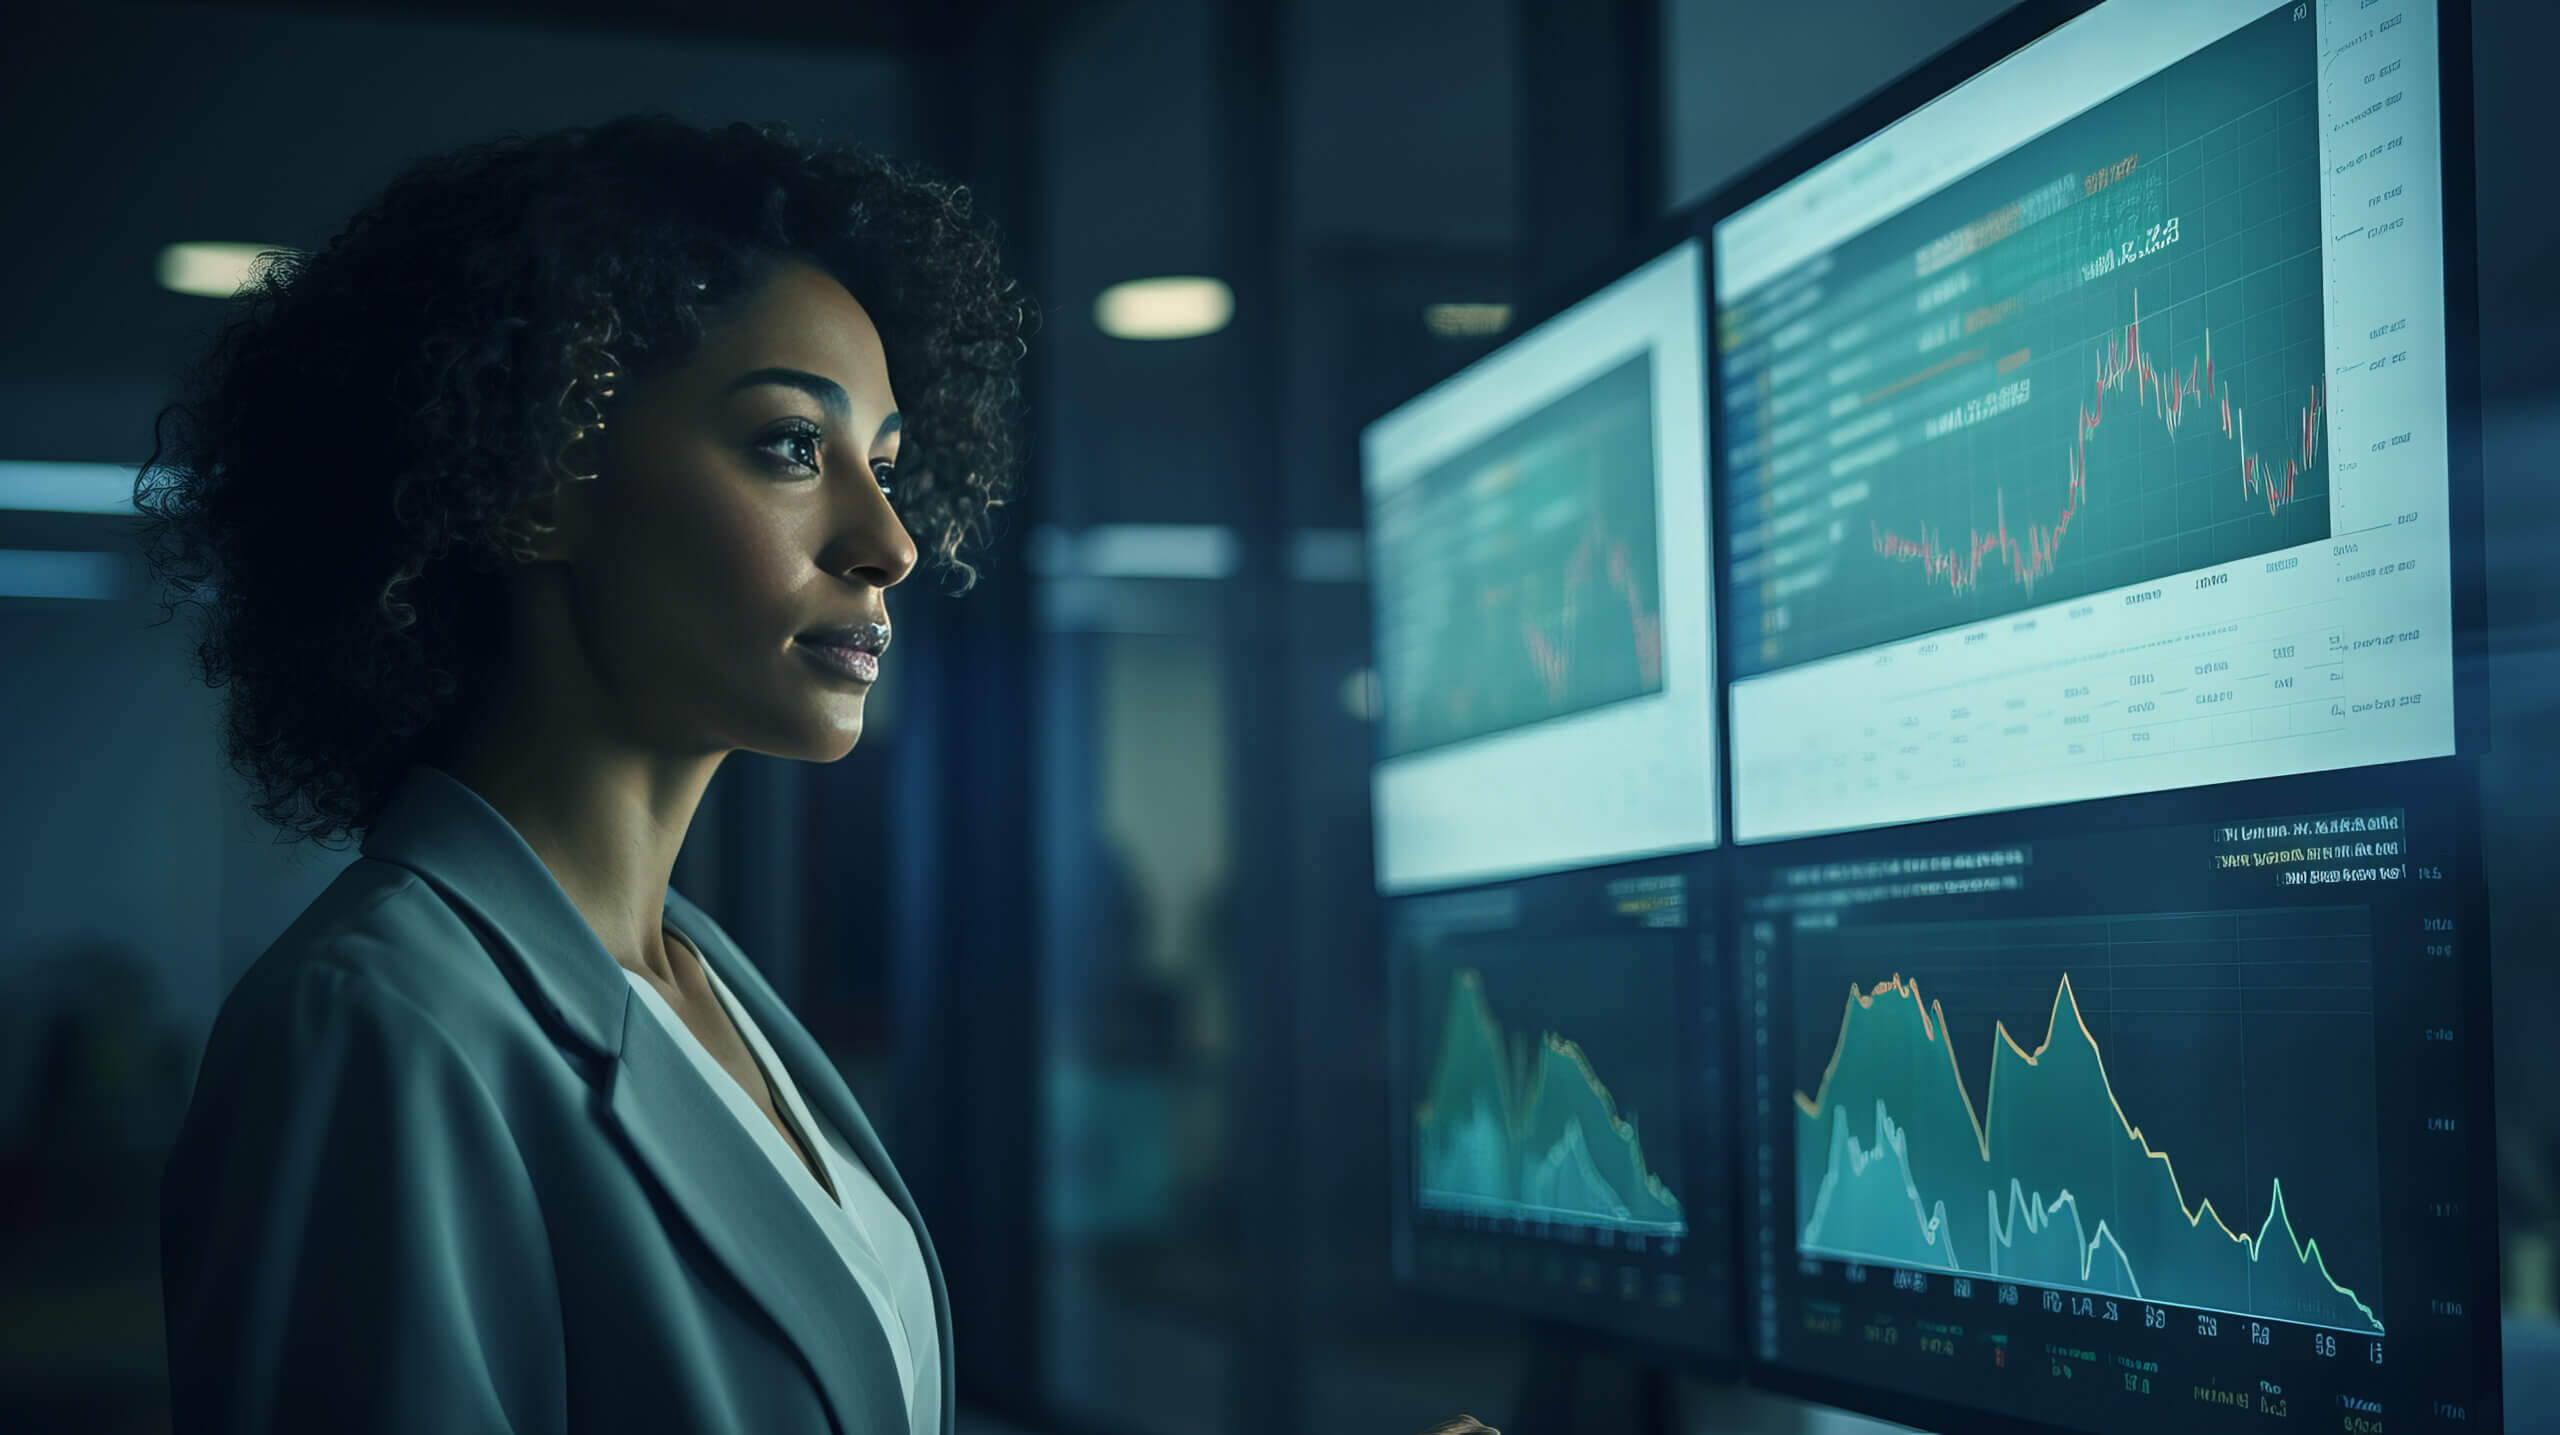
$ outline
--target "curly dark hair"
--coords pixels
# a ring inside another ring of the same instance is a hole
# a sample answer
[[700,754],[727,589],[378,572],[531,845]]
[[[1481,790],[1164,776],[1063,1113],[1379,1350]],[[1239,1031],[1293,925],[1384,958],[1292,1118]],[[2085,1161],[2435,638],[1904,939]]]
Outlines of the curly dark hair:
[[135,491],[144,552],[163,584],[163,623],[183,601],[206,611],[196,657],[207,684],[230,687],[225,738],[231,765],[251,781],[257,812],[291,837],[339,847],[366,830],[407,765],[443,751],[495,648],[502,592],[496,575],[544,537],[556,486],[591,476],[590,436],[612,411],[613,385],[682,361],[701,340],[706,320],[795,260],[835,276],[874,316],[905,419],[897,507],[909,530],[964,592],[977,574],[959,555],[1012,489],[1019,363],[1033,312],[1002,268],[991,230],[973,217],[969,193],[853,145],[799,138],[779,123],[702,130],[655,112],[536,136],[510,135],[412,164],[320,252],[267,251],[177,401],[162,409]]

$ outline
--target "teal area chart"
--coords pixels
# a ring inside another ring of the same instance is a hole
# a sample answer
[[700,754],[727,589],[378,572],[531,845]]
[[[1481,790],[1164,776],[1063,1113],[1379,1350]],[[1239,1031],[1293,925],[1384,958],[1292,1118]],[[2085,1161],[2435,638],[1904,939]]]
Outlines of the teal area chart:
[[1382,710],[1381,758],[1423,751],[1659,692],[1663,689],[1662,589],[1654,424],[1654,357],[1645,350],[1527,413],[1378,502],[1372,515]]
[[1686,858],[1624,864],[1396,898],[1389,903],[1387,1064],[1392,1196],[1389,1255],[1397,1282],[1525,1313],[1546,1324],[1589,1327],[1650,1345],[1704,1351],[1730,1347],[1730,1216],[1712,1165],[1729,1145],[1721,1085],[1712,1073],[1682,1066],[1698,982],[1715,958],[1702,864]]
[[2316,23],[2311,5],[2285,5],[1883,219],[1824,255],[1723,304],[1716,341],[1722,385],[1736,675],[1764,672],[2332,537]]
[[[1670,1034],[1655,1014],[1638,1010],[1634,1024],[1613,1029],[1586,1022],[1567,1032],[1498,1014],[1490,986],[1508,975],[1520,996],[1534,995],[1542,984],[1507,962],[1488,971],[1462,965],[1441,973],[1435,1036],[1420,1101],[1412,1115],[1416,1202],[1426,1208],[1664,1237],[1685,1235],[1688,1223],[1681,1201],[1660,1172],[1675,1169],[1669,1106]],[[1571,969],[1576,955],[1620,956],[1605,942],[1566,939],[1546,955]],[[1605,968],[1585,968],[1587,975],[1605,981]]]
[[1797,951],[1833,976],[1865,957],[1902,966],[1877,978],[1800,988],[1799,1059],[1821,1061],[1794,1094],[1797,1248],[1807,1256],[1930,1270],[2377,1335],[2384,1331],[2374,1153],[2369,940],[2353,910],[2313,909],[2187,917],[2101,918],[1856,929],[1855,943],[1800,932]]

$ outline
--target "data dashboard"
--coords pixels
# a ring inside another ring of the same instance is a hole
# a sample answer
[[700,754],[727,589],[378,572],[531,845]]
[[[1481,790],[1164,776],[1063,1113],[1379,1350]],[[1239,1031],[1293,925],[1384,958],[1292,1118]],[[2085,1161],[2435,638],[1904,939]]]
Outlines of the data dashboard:
[[2093,807],[1745,850],[1735,876],[1741,1004],[1750,1019],[1748,1283],[1754,1355],[1782,1373],[1857,1387],[1872,1409],[1916,1399],[2106,1435],[2174,1429],[2468,1430],[2489,1418],[2496,1346],[2473,1319],[2498,1299],[2474,1244],[2486,1178],[2485,1030],[2462,870],[2457,775],[2424,763],[2160,799],[2139,815]]
[[1717,840],[1715,688],[1706,449],[1703,245],[1687,239],[1368,427],[1362,445],[1380,704],[1373,784],[1378,888],[1398,894],[1705,848]]
[[1402,1284],[1685,1355],[1740,1359],[1752,1383],[1928,1428],[2105,1435],[2314,1428],[2354,1434],[2502,1429],[2484,887],[2457,652],[2478,611],[2479,502],[2469,423],[2467,8],[2424,0],[2059,0],[2024,6],[1683,217],[1696,238],[1649,259],[1363,433],[1378,702],[1372,789],[1386,936],[1396,1275]]
[[2117,2],[2087,13],[1714,225],[1715,385],[1724,488],[1734,839],[1745,842],[2448,754],[2456,747],[2443,193],[2435,16],[2429,4]]
[[1723,1066],[1690,1062],[1684,1053],[1723,1045],[1715,950],[1718,916],[1702,861],[1692,858],[1639,862],[1396,899],[1390,906],[1391,1034],[1397,1185],[1393,1246],[1397,1275],[1418,1288],[1507,1307],[1554,1325],[1606,1331],[1649,1347],[1709,1358],[1731,1357],[1730,1095]]

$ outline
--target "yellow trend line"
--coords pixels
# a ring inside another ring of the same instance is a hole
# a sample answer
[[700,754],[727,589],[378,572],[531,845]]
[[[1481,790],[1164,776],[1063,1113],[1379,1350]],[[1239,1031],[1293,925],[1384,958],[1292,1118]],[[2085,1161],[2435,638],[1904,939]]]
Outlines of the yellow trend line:
[[[1875,999],[1890,991],[1909,998],[1917,1009],[1927,1041],[1944,1049],[1960,1098],[1976,1132],[1979,1153],[1986,1163],[1991,1159],[1986,1116],[1997,1104],[2000,1069],[1998,1047],[2003,1044],[2030,1066],[2040,1066],[2039,1058],[2050,1046],[2066,1006],[2097,1061],[2102,1085],[2125,1133],[2141,1147],[2145,1157],[2162,1162],[2180,1209],[2192,1228],[2199,1228],[2207,1216],[2230,1240],[2248,1247],[2253,1263],[2260,1253],[2264,1227],[2256,1238],[2232,1230],[2206,1199],[2189,1209],[2169,1154],[2150,1148],[2144,1134],[2126,1116],[2108,1078],[2103,1053],[2080,1012],[2068,973],[2059,983],[2045,1041],[2031,1054],[2018,1045],[2001,1022],[1995,1021],[1995,1045],[1983,1114],[1976,1115],[1951,1040],[1942,1040],[1946,1026],[1941,1005],[1924,1002],[1916,977],[1907,982],[1897,974],[1866,992],[1853,983],[1835,1047],[1814,1096],[1795,1092],[1795,1102],[1806,1115],[1818,1120],[1828,1103],[1829,1088],[1846,1047],[1851,1007],[1871,1010]],[[2324,1282],[2371,1318],[2371,1312],[2352,1291],[2338,1284],[2325,1269],[2325,1261],[2315,1262]],[[2288,1214],[2285,1225],[2298,1262],[2311,1263],[2316,1241],[2307,1249],[2292,1231]],[[2280,1208],[2280,1184],[2269,1217]]]
[[[1578,1043],[1551,1031],[1542,1033],[1542,1044],[1572,1062],[1600,1105],[1614,1134],[1625,1143],[1631,1160],[1646,1189],[1677,1211],[1686,1209],[1649,1164],[1637,1129],[1621,1116],[1613,1095]],[[1534,1057],[1522,1069],[1499,1072],[1505,1130],[1515,1135],[1528,1130],[1547,1091]],[[1507,1033],[1491,1008],[1480,971],[1469,968],[1455,973],[1455,983],[1468,1001],[1471,1013],[1497,1057],[1508,1057]],[[1438,1112],[1428,1099],[1416,1104],[1416,1124],[1425,1129],[1436,1129]],[[1441,1046],[1446,1050],[1448,1039],[1444,1033]]]
[[[1675,1209],[1682,1209],[1680,1202],[1652,1169],[1643,1151],[1640,1135],[1633,1125],[1620,1116],[1613,1093],[1599,1077],[1582,1048],[1574,1041],[1549,1032],[1542,1037],[1548,1048],[1573,1062],[1581,1077],[1601,1106],[1613,1131],[1626,1144],[1637,1171],[1648,1189]],[[1522,1129],[1526,1130],[1534,1120],[1537,1104],[1545,1098],[1545,1082],[1539,1079],[1530,1095],[1530,1110],[1523,1116]]]
[[[1455,984],[1470,1006],[1470,1016],[1479,1026],[1498,1063],[1499,1092],[1506,1131],[1524,1118],[1514,1110],[1515,1087],[1527,1084],[1524,1078],[1506,1066],[1510,1054],[1504,1039],[1505,1033],[1492,1009],[1479,972],[1473,969],[1461,969],[1454,977]],[[1426,1130],[1436,1127],[1437,1113],[1430,1099],[1417,1103],[1416,1116],[1418,1124]],[[1450,1037],[1444,1032],[1441,1043],[1442,1051],[1446,1052]]]

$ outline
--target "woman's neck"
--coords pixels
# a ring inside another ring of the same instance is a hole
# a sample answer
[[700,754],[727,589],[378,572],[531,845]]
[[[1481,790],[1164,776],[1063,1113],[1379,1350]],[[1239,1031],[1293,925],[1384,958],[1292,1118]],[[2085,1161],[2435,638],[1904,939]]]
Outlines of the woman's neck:
[[618,963],[670,986],[675,977],[663,930],[665,901],[678,851],[722,755],[675,760],[629,752],[561,733],[531,714],[480,730],[504,735],[457,742],[440,765],[489,803],[525,840]]

